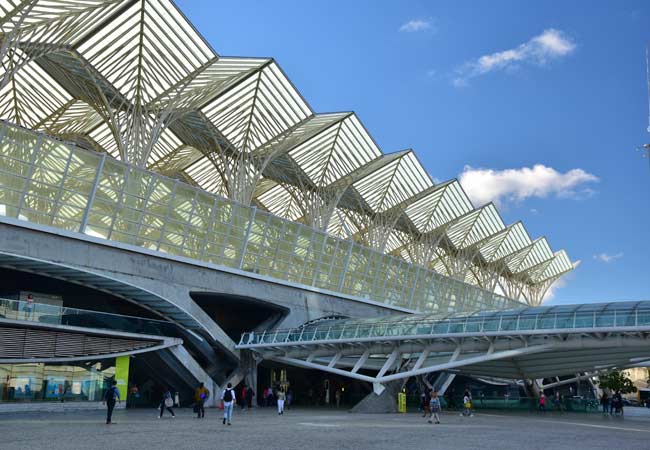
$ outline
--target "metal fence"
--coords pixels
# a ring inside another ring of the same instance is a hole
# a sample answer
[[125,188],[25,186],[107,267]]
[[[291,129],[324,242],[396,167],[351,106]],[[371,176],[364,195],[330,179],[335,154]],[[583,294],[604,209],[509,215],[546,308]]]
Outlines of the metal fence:
[[43,134],[2,122],[0,128],[0,215],[50,226],[109,240],[250,272],[280,280],[348,295],[414,311],[447,313],[457,311],[510,308],[523,305],[516,301],[365,247],[350,240],[342,240],[309,227],[212,194],[179,181],[116,160],[104,154],[95,153],[61,142]]

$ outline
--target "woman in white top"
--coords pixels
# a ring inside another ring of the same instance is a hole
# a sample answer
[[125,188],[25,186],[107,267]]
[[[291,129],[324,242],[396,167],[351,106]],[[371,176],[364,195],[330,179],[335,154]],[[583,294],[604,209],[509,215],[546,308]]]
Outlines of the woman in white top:
[[278,415],[282,415],[284,411],[284,405],[286,396],[284,392],[281,388],[277,393],[277,399]]

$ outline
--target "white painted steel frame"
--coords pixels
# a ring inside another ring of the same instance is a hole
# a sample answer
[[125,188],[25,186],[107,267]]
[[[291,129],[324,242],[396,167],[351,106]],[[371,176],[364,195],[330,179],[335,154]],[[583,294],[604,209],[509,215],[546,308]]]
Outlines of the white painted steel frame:
[[[315,114],[273,59],[258,58],[230,58],[217,55],[170,0],[93,0],[64,2],[3,0],[0,4],[0,57],[4,70],[0,84],[0,116],[24,126],[40,129],[140,166],[146,166],[247,204],[253,202],[285,217],[365,243],[378,250],[386,250],[437,271],[494,291],[498,283],[513,299],[522,295],[530,304],[539,304],[553,281],[574,268],[564,251],[553,253],[544,239],[535,241],[536,245],[522,256],[523,245],[502,245],[495,253],[506,265],[487,260],[477,242],[492,236],[498,239],[505,226],[491,205],[472,214],[469,200],[456,181],[445,183],[444,197],[434,193],[420,200],[423,192],[435,191],[433,183],[412,152],[407,151],[389,165],[370,169],[382,152],[356,116],[349,113]],[[447,226],[444,239],[421,238],[432,229]],[[346,221],[331,228],[332,218]],[[261,184],[276,186],[258,193]],[[410,252],[396,251],[397,247],[411,248]]]

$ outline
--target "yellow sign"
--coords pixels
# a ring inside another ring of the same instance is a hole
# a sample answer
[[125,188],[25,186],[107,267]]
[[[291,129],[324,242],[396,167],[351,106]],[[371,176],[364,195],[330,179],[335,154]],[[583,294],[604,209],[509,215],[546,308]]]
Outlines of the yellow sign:
[[398,394],[398,412],[401,413],[406,413],[406,394],[402,392],[401,392],[399,393]]
[[116,358],[115,377],[120,395],[120,397],[123,401],[127,399],[129,372],[130,356],[121,356]]

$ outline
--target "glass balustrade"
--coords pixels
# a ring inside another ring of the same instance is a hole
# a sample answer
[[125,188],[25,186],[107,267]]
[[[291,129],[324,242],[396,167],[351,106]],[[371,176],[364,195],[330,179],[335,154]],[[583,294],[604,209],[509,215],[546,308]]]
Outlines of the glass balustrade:
[[109,330],[160,336],[172,336],[178,333],[175,326],[171,323],[152,319],[147,319],[129,316],[71,308],[31,302],[0,298],[0,319],[36,322],[43,324],[60,325]]

